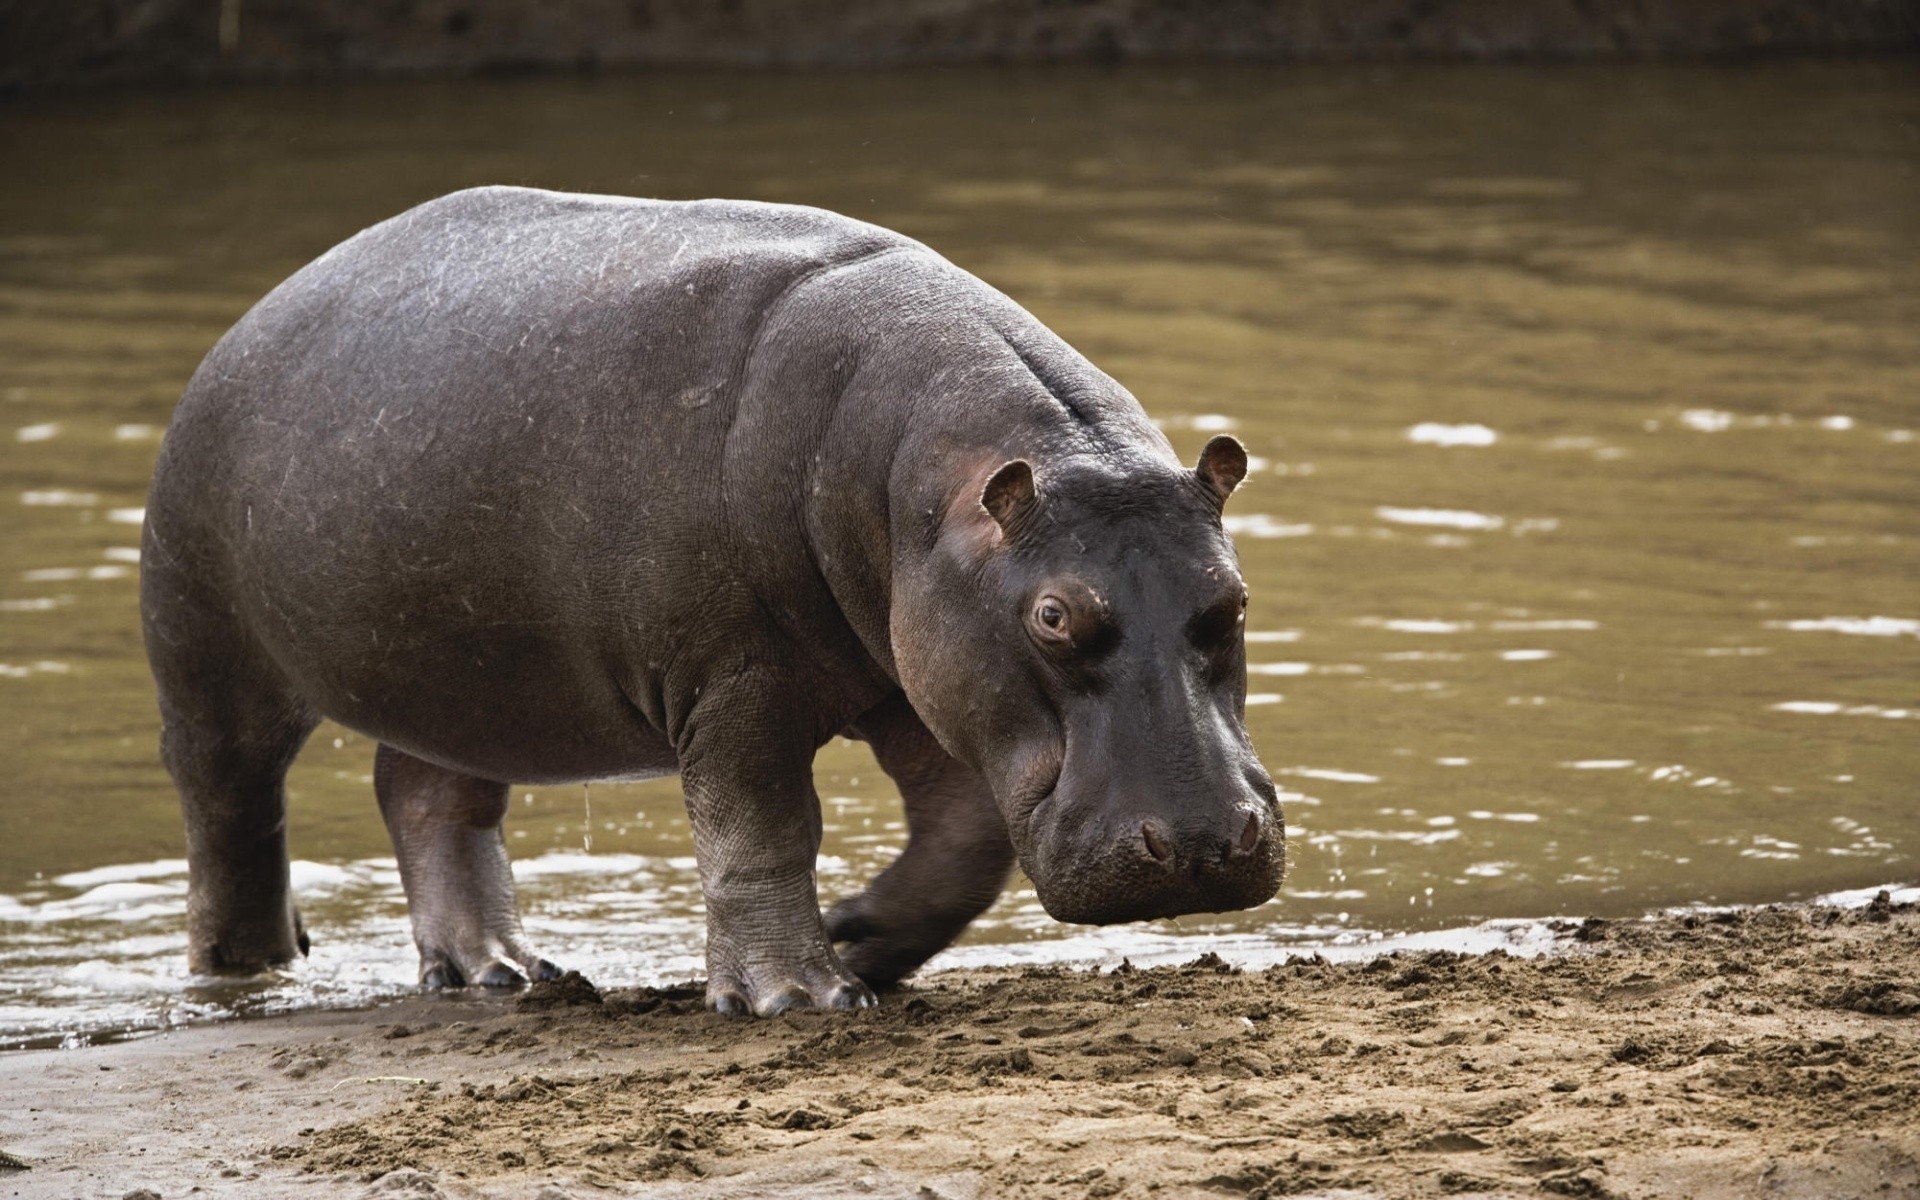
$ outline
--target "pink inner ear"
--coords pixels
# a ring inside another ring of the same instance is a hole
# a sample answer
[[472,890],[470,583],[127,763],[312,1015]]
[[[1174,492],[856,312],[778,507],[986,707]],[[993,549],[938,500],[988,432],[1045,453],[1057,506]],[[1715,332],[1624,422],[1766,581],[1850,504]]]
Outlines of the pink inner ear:
[[1246,452],[1237,440],[1229,435],[1221,434],[1211,439],[1203,450],[1195,471],[1215,492],[1224,501],[1245,477],[1248,467]]
[[1024,460],[1017,459],[1003,465],[988,480],[981,495],[981,504],[1004,530],[1035,498],[1035,489],[1031,466]]

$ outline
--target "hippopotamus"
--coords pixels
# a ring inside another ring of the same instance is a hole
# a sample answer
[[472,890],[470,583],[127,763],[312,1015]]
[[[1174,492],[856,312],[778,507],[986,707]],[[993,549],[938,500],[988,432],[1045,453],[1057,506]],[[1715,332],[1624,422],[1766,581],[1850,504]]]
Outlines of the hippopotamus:
[[[797,1006],[860,1008],[947,945],[999,895],[1017,861],[1055,919],[1098,924],[1255,907],[1275,895],[1285,865],[1283,812],[1244,727],[1246,588],[1221,511],[1248,469],[1242,445],[1221,434],[1188,467],[1132,395],[1007,297],[909,237],[817,208],[719,200],[671,202],[485,186],[430,201],[346,240],[277,286],[221,338],[192,377],[165,436],[145,514],[141,609],[162,719],[161,754],[182,799],[189,868],[189,967],[247,974],[290,962],[310,945],[289,887],[283,775],[323,717],[377,741],[372,788],[392,838],[426,987],[513,986],[558,975],[521,930],[502,827],[511,785],[680,776],[706,908],[707,1004],[721,1013],[770,1015]],[[902,793],[907,846],[868,886],[822,915],[815,872],[823,824],[810,766],[819,747],[838,735],[864,740]]]

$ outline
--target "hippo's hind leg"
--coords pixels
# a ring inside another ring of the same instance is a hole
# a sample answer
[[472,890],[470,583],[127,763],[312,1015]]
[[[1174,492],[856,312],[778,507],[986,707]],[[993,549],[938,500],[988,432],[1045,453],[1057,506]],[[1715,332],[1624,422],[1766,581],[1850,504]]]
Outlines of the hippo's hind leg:
[[376,754],[374,780],[381,811],[394,845],[420,959],[420,980],[428,988],[468,986],[507,987],[558,977],[561,971],[527,946],[520,922],[502,828],[510,785],[469,776],[425,762],[382,743]]
[[835,905],[827,917],[829,934],[841,947],[842,961],[871,986],[895,983],[952,942],[974,918],[991,906],[1003,888],[1015,858],[1004,819],[984,778],[945,752],[900,695],[860,720],[854,730],[869,741],[882,768],[901,787],[910,839],[903,853],[859,895]]
[[201,973],[246,974],[284,964],[308,952],[309,942],[290,894],[284,775],[318,718],[278,686],[275,674],[235,648],[244,642],[228,637],[215,641],[183,635],[193,621],[160,622],[150,618],[148,634],[162,717],[161,756],[179,791],[185,828],[189,869],[188,921],[190,970]]

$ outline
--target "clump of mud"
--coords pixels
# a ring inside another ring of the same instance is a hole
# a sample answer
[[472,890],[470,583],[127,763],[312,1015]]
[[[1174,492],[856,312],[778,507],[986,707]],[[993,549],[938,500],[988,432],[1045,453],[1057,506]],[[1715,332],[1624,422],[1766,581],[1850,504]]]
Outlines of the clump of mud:
[[934,1195],[1084,1197],[1211,1194],[1257,1198],[1335,1191],[1398,1196],[1920,1195],[1920,1002],[1920,917],[1907,905],[1851,911],[1781,908],[1569,926],[1565,952],[1538,959],[1428,952],[1339,965],[1313,958],[1244,973],[1210,954],[1183,967],[1097,971],[1051,968],[936,974],[861,1014],[793,1013],[771,1021],[731,1021],[703,1012],[698,986],[601,993],[578,975],[529,991],[513,1016],[410,1034],[407,1056],[471,1056],[466,1080],[425,1089],[371,1117],[313,1131],[272,1150],[277,1161],[308,1171],[376,1179],[400,1170],[485,1189],[534,1176],[592,1187],[728,1176],[772,1194],[807,1194],[807,1180],[922,1179]]

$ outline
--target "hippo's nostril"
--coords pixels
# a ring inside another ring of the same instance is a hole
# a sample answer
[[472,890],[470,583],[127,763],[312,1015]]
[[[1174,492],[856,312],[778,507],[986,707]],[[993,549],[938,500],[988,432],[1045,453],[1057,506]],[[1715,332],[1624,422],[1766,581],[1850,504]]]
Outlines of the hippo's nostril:
[[1243,855],[1252,853],[1259,844],[1262,832],[1262,824],[1258,811],[1248,810],[1245,815],[1239,834],[1234,843],[1236,852]]
[[1171,865],[1173,853],[1166,835],[1155,821],[1144,821],[1141,827],[1141,837],[1148,854],[1161,865]]

